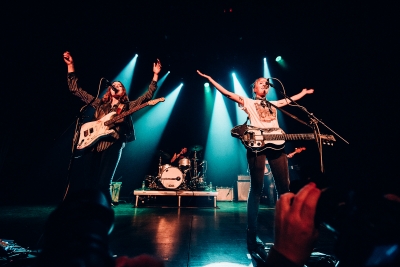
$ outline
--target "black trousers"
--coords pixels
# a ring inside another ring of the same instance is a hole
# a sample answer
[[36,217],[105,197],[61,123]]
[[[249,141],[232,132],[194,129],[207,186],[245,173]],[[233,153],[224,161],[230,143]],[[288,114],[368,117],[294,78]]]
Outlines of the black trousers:
[[111,204],[111,195],[110,186],[122,154],[122,150],[124,146],[124,142],[118,141],[105,150],[100,152],[94,151],[87,152],[83,157],[78,159],[81,161],[78,165],[79,170],[75,170],[71,181],[70,192],[74,192],[85,189],[94,189],[99,190],[106,196],[109,203]]
[[289,175],[287,155],[282,150],[277,150],[267,149],[261,152],[254,153],[249,148],[247,151],[247,160],[251,178],[249,194],[247,204],[247,209],[248,229],[255,232],[257,229],[257,222],[260,200],[264,185],[264,179],[265,161],[268,160],[275,182],[278,198],[280,195],[289,191]]

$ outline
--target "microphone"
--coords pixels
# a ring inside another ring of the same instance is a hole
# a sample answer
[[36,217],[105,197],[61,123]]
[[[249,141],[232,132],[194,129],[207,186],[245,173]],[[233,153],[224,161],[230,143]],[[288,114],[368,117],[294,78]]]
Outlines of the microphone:
[[112,86],[112,84],[106,79],[104,79],[105,81],[106,86],[110,86],[112,90],[116,93],[119,92],[117,91],[119,90]]
[[268,81],[272,78],[265,78],[267,79],[267,83],[270,87],[274,87],[274,85]]

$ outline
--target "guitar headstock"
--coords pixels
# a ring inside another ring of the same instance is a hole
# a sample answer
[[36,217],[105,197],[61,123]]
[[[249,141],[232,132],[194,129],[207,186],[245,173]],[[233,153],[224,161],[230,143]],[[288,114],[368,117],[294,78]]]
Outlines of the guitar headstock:
[[165,100],[165,98],[164,97],[160,97],[162,98],[158,98],[153,100],[148,101],[148,105],[155,105],[160,102],[164,102]]
[[328,145],[332,145],[333,147],[333,142],[337,141],[336,140],[333,135],[326,135],[322,134],[321,136],[320,134],[321,139],[323,143],[323,144]]

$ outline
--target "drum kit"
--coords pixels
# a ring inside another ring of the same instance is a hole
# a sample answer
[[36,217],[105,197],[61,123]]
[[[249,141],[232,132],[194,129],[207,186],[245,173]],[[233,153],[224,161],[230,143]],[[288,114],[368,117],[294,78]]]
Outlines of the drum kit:
[[185,157],[180,159],[177,168],[169,164],[162,164],[163,159],[170,159],[170,155],[159,149],[159,163],[157,176],[148,175],[145,177],[146,185],[149,189],[162,189],[185,190],[204,190],[208,189],[205,179],[207,168],[207,162],[203,161],[199,164],[200,159],[198,158],[198,154],[204,147],[197,145],[191,148],[192,159]]

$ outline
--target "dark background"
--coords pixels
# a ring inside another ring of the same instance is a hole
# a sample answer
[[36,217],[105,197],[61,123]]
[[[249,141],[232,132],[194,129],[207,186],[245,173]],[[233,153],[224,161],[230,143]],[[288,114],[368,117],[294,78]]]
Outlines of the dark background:
[[[1,62],[3,78],[2,99],[2,122],[0,172],[0,199],[3,203],[19,201],[60,201],[65,188],[74,117],[83,104],[68,91],[66,79],[66,66],[62,59],[63,52],[69,50],[72,54],[84,88],[95,95],[100,77],[114,78],[135,54],[139,54],[130,94],[131,99],[137,98],[150,81],[152,64],[158,57],[163,64],[162,77],[168,70],[172,72],[156,96],[165,96],[183,81],[183,88],[161,141],[162,148],[171,151],[179,150],[183,143],[190,145],[205,145],[206,135],[196,135],[204,117],[199,110],[203,106],[203,78],[196,74],[197,69],[209,74],[228,89],[233,90],[230,74],[233,70],[240,74],[240,81],[243,86],[249,85],[262,74],[262,58],[267,57],[271,74],[282,81],[289,95],[297,94],[302,88],[315,88],[315,93],[301,100],[301,104],[349,142],[349,146],[338,138],[334,147],[324,148],[324,159],[327,175],[332,183],[378,192],[398,191],[397,140],[397,73],[398,69],[397,50],[399,46],[397,10],[395,6],[339,1],[265,1],[261,4],[256,1],[133,1],[92,4],[66,2],[36,3],[14,2],[3,9]],[[132,177],[122,193],[126,197],[141,184],[143,177]],[[303,132],[304,128],[294,121],[286,118],[287,132],[292,133]],[[316,151],[310,150],[302,160],[318,166]],[[274,60],[277,55],[283,56],[289,69],[282,69]],[[306,116],[297,109],[287,108],[295,114],[306,120]],[[176,139],[176,131],[183,127],[187,134]],[[122,172],[127,159],[123,156],[118,170]],[[321,125],[324,133],[332,134]],[[233,113],[235,106],[228,104]]]

